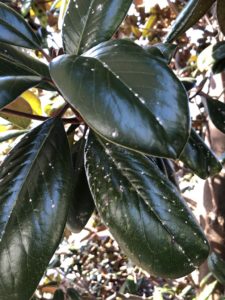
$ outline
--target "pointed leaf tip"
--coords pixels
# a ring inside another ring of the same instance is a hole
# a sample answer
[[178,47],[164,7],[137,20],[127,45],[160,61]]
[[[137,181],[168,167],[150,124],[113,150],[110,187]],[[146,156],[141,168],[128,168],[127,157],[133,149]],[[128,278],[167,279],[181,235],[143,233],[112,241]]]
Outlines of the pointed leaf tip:
[[110,39],[124,18],[133,0],[106,0],[70,0],[64,21],[63,30],[63,40],[66,53],[71,54],[81,54],[99,43]]
[[174,22],[171,29],[165,39],[165,42],[169,43],[175,40],[176,39],[190,28],[197,23],[197,21],[205,15],[205,14],[210,8],[216,0],[189,0]]
[[140,47],[129,41],[122,40],[103,43],[86,53],[90,57],[65,55],[53,60],[50,66],[51,75],[54,81],[68,102],[77,109],[83,118],[92,129],[110,141],[136,151],[158,156],[173,158],[178,157],[187,141],[189,135],[190,123],[188,100],[186,92],[183,86],[166,64],[149,55]]
[[140,154],[129,151],[124,148],[106,142],[90,133],[86,147],[85,155],[86,165],[86,171],[92,193],[95,200],[96,206],[102,218],[123,250],[133,262],[148,272],[157,276],[169,278],[175,278],[183,276],[191,272],[207,258],[209,251],[208,243],[203,233],[193,215],[176,189],[160,171],[158,167],[147,158]]
[[192,128],[190,137],[179,159],[183,162],[196,174],[200,177],[200,178],[205,179],[216,174],[220,172],[222,168],[221,164],[214,154],[208,147],[202,139],[196,132],[193,128]]
[[1,1],[0,3],[0,41],[6,43],[26,48],[35,49],[40,49],[41,45],[40,46],[40,41],[36,34],[35,34],[31,28],[26,22],[23,17],[14,10],[9,7],[3,3]]
[[10,153],[0,168],[0,193],[1,197],[0,210],[0,278],[1,282],[0,289],[1,300],[19,300],[17,299],[29,300],[34,292],[50,260],[60,241],[66,221],[68,207],[72,194],[71,180],[73,173],[69,146],[63,125],[59,119],[50,119],[34,129],[23,138]]

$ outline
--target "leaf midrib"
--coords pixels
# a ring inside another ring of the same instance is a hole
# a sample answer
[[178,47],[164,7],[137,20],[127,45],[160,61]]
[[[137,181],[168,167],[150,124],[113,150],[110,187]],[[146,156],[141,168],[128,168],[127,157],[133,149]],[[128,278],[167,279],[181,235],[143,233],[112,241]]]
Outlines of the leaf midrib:
[[[134,181],[130,181],[128,176],[126,176],[122,170],[118,168],[117,164],[115,163],[117,160],[117,158],[111,154],[109,153],[110,154],[105,154],[111,157],[111,160],[115,168],[130,184],[134,189],[136,193],[136,195],[139,195],[147,207],[149,207],[152,214],[153,214],[164,229],[169,235],[171,238],[173,235],[169,229],[166,225],[162,223],[160,216],[152,209],[151,211],[150,205],[149,203],[145,201],[142,194],[138,193],[136,186],[133,182]],[[104,143],[99,139],[97,139],[103,148],[104,150],[105,146]],[[178,245],[178,250],[180,246],[182,250],[184,248],[175,240],[174,239],[174,243]],[[188,262],[191,258],[187,256],[186,252],[186,250],[184,254],[182,251],[182,255],[184,255],[187,259]],[[113,151],[110,152],[113,153]]]
[[[93,3],[94,5],[95,0],[92,0],[89,6],[88,12],[86,18],[85,23],[82,30],[79,40],[78,47],[77,45],[77,50],[75,54],[77,55],[80,54],[80,49],[81,51],[80,47],[83,40],[83,37],[86,30],[87,25],[89,21],[89,17],[92,9]],[[83,1],[85,0],[81,0]],[[112,1],[114,0],[110,0]]]
[[32,45],[35,46],[36,49],[40,49],[40,47],[36,42],[36,41],[29,40],[31,39],[27,37],[21,32],[16,30],[15,27],[14,27],[5,21],[1,19],[0,20],[0,25],[2,25],[6,27],[8,29],[9,29],[16,34],[21,37],[27,42],[28,42]]
[[[93,58],[95,59],[99,62],[100,62],[103,67],[104,68],[108,71],[112,72],[111,73],[115,78],[117,80],[122,83],[125,87],[127,89],[131,92],[136,99],[138,99],[138,103],[147,110],[150,114],[154,122],[158,124],[158,125],[161,129],[161,134],[163,135],[164,139],[167,139],[166,130],[164,128],[157,119],[148,107],[140,101],[139,97],[135,95],[135,93],[133,89],[133,87],[131,91],[129,86],[121,79],[121,77],[118,79],[116,74],[110,67],[107,62],[105,62],[102,61],[98,58]],[[107,67],[104,66],[104,62],[107,65]]]
[[[51,127],[49,129],[49,134],[45,136],[36,154],[33,159],[31,164],[30,167],[27,168],[27,173],[22,184],[20,188],[16,194],[14,204],[12,207],[11,212],[6,224],[5,225],[3,229],[3,235],[0,236],[0,239],[2,239],[6,230],[7,226],[13,212],[17,205],[19,197],[20,197],[21,193],[23,193],[24,188],[26,184],[27,179],[32,171],[32,168],[36,160],[44,146],[46,141],[49,137],[51,134],[51,133],[55,126],[55,123],[52,123]],[[8,198],[9,197],[6,197],[6,201]],[[0,234],[2,234],[1,232]]]

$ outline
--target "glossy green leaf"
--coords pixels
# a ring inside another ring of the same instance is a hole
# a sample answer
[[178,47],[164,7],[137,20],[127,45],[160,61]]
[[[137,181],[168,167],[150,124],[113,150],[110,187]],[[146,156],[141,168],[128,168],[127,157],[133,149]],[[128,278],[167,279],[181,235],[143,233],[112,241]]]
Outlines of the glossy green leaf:
[[205,14],[210,8],[216,0],[189,0],[187,4],[178,16],[173,24],[171,29],[166,37],[165,42],[169,43],[173,41],[186,31],[191,27],[196,24],[198,20],[204,16]]
[[3,142],[13,138],[15,138],[27,132],[28,131],[22,130],[11,130],[4,132],[0,132],[0,142]]
[[175,171],[171,161],[167,159],[155,158],[155,162],[157,166],[158,166],[160,170],[170,181],[171,182],[178,188],[178,182],[177,180]]
[[225,35],[225,13],[224,4],[224,0],[217,0],[217,17],[220,28],[224,35]]
[[55,291],[54,296],[52,300],[64,300],[65,299],[63,291],[60,289],[59,289]]
[[160,158],[161,157],[146,156],[151,160],[152,164],[153,162],[165,176],[171,182],[179,189],[178,182],[177,184],[175,172],[171,162],[169,161],[171,160]]
[[210,118],[213,123],[221,132],[225,133],[225,104],[222,102],[209,97],[206,100],[208,111]]
[[71,150],[72,154],[73,164],[75,172],[73,179],[74,191],[74,196],[72,202],[71,202],[67,220],[67,225],[69,229],[73,232],[77,233],[81,231],[85,226],[90,218],[94,210],[95,206],[88,184],[86,175],[84,167],[84,152],[85,138],[82,138],[77,142],[73,146]]
[[166,64],[148,54],[139,46],[129,41],[123,40],[103,43],[85,54],[93,57],[61,56],[50,64],[50,70],[53,80],[69,103],[77,110],[92,129],[109,140],[131,149],[152,155],[175,158],[181,153],[189,135],[190,124],[188,102],[187,96],[183,86]]
[[0,3],[0,41],[3,42],[14,45],[32,49],[40,49],[41,47],[39,38],[37,36],[26,22],[23,17],[14,10],[9,7],[1,2]]
[[22,93],[26,90],[38,84],[41,80],[41,78],[37,76],[8,76],[2,77],[1,75],[0,80],[0,98],[1,96],[0,105],[0,109],[7,105],[14,100]]
[[[0,51],[1,57],[2,57],[22,66],[22,67],[27,69],[41,77],[45,79],[45,81],[40,83],[38,86],[40,88],[52,91],[52,90],[56,90],[54,86],[51,82],[51,77],[50,77],[48,65],[35,58],[30,55],[24,50],[23,51],[18,47],[14,46],[4,43],[0,42]],[[6,72],[6,71],[3,67],[3,71]],[[5,73],[3,73],[3,75],[8,75]]]
[[160,58],[165,61],[165,63],[169,64],[176,50],[177,46],[173,44],[167,43],[160,43],[152,46],[150,46],[144,49],[148,52],[148,53],[154,56],[158,56],[160,60]]
[[209,247],[203,233],[191,212],[177,190],[151,161],[146,157],[142,155],[110,143],[106,143],[92,135],[89,135],[88,142],[86,146],[86,171],[92,193],[95,200],[96,206],[102,218],[123,250],[132,261],[150,273],[160,277],[173,278],[184,276],[192,271],[195,267],[199,265],[207,258]]
[[194,129],[192,129],[190,137],[179,159],[187,166],[196,174],[201,178],[205,179],[216,174],[220,172],[222,168],[222,166],[213,153],[204,142]]
[[208,258],[208,265],[209,269],[213,274],[218,281],[223,285],[225,285],[225,262],[219,255],[214,252],[212,252]]
[[189,77],[182,77],[184,78],[179,78],[181,82],[184,86],[186,90],[187,91],[191,90],[194,86],[195,88],[196,82],[197,82],[195,78]]
[[19,300],[17,299],[29,300],[34,292],[45,270],[61,239],[66,221],[68,206],[72,196],[72,190],[71,179],[73,174],[72,169],[72,165],[69,147],[63,125],[60,119],[50,119],[34,129],[24,137],[10,153],[0,168],[0,193],[1,197],[0,208],[0,283],[1,281],[0,290],[1,300]]
[[4,57],[0,56],[0,109],[7,105],[14,100],[19,96],[25,91],[30,88],[40,83],[42,79],[38,74],[18,63],[15,63]]
[[21,48],[4,43],[0,42],[0,54],[13,61],[16,63],[22,64],[25,67],[30,69],[34,72],[38,74],[42,77],[48,78],[51,79],[48,66],[40,60],[36,59],[32,56],[28,54],[25,50],[21,50]]
[[63,40],[66,53],[71,54],[81,54],[99,43],[110,39],[123,20],[133,0],[70,0],[64,21],[63,32]]
[[205,71],[212,69],[213,73],[216,74],[222,72],[225,68],[225,42],[219,42],[217,43],[209,46],[202,51],[198,57],[197,62],[198,69],[201,71]]

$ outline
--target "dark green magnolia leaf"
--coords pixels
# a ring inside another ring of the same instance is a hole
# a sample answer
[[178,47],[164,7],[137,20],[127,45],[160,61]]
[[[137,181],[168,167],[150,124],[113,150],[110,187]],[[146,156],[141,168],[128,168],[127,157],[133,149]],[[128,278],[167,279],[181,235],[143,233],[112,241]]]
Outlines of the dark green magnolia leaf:
[[41,78],[37,76],[4,76],[6,77],[0,76],[0,109],[7,105],[14,100],[21,94],[28,89],[38,84],[41,80]]
[[205,14],[210,8],[216,0],[189,0],[187,4],[178,16],[173,24],[171,29],[166,37],[165,42],[169,43],[173,41],[195,24],[196,24],[198,20],[204,16]]
[[147,156],[159,169],[169,180],[171,182],[179,189],[179,187],[176,176],[174,168],[170,160],[166,159],[164,159],[157,157]]
[[42,79],[39,75],[30,69],[18,63],[14,63],[14,62],[9,60],[2,56],[0,56],[0,109],[7,105],[14,100],[19,96],[25,91],[30,88],[40,83]]
[[109,140],[113,142],[134,150],[143,152],[152,155],[175,158],[180,154],[188,138],[190,122],[187,95],[182,85],[165,63],[148,54],[140,47],[129,41],[123,40],[103,43],[85,54],[93,57],[61,56],[50,64],[50,71],[54,81],[69,103],[77,110],[92,129]]
[[69,202],[72,196],[72,190],[71,179],[73,175],[71,158],[67,138],[62,124],[60,119],[50,119],[37,127],[25,136],[10,153],[0,168],[0,193],[1,197],[0,206],[0,282],[1,280],[0,290],[1,300],[19,300],[17,299],[29,300],[36,288],[46,268],[60,241],[66,221]]
[[174,186],[147,157],[110,143],[106,143],[92,135],[89,135],[88,142],[86,146],[86,171],[92,193],[95,200],[96,206],[103,220],[123,250],[133,262],[152,274],[162,277],[174,278],[183,276],[191,272],[207,258],[209,247],[204,235],[189,209]]
[[205,179],[216,174],[220,172],[222,168],[222,166],[213,153],[204,142],[201,138],[195,131],[196,130],[192,129],[190,137],[179,159],[186,165],[196,174],[201,178]]
[[30,69],[41,76],[46,78],[51,79],[49,72],[49,70],[48,65],[37,59],[36,59],[24,51],[22,51],[20,47],[13,46],[5,43],[0,42],[0,54],[6,58],[13,61],[14,62],[24,66],[24,68],[28,68]]
[[178,182],[176,176],[174,168],[170,160],[166,159],[163,159],[157,158],[157,164],[161,171],[170,181],[171,182],[178,188],[179,188]]
[[184,86],[186,90],[187,91],[191,90],[194,86],[195,88],[196,82],[197,82],[195,78],[189,77],[182,77],[184,78],[179,78],[182,83]]
[[32,49],[40,49],[41,47],[40,42],[38,38],[29,25],[27,24],[22,16],[6,5],[1,2],[0,3],[0,41],[3,42],[14,45]]
[[221,132],[225,133],[225,104],[222,102],[209,97],[206,100],[208,111],[210,118],[213,123]]
[[0,142],[3,142],[13,138],[15,138],[27,132],[26,130],[9,130],[5,132],[0,132]]
[[119,293],[122,294],[127,294],[127,293],[136,295],[137,294],[140,287],[140,283],[139,282],[135,282],[134,278],[132,277],[134,276],[129,275],[121,287],[120,286]]
[[224,0],[217,0],[217,17],[220,28],[224,35],[225,35],[225,13],[224,4]]
[[145,47],[145,51],[146,49],[150,55],[151,54],[154,56],[160,56],[158,57],[162,59],[168,64],[169,64],[174,54],[177,47],[176,45],[168,43],[158,43],[160,44],[156,44],[153,46],[148,47],[147,50]]
[[67,294],[68,300],[80,300],[81,298],[78,292],[73,288],[68,288],[67,290]]
[[94,210],[95,206],[88,184],[86,175],[84,167],[84,152],[85,138],[81,138],[71,149],[72,154],[73,164],[75,172],[73,179],[74,191],[74,196],[72,202],[71,202],[67,220],[67,225],[69,229],[73,232],[77,233],[81,231],[85,226],[90,218]]
[[213,274],[218,281],[223,285],[225,285],[225,261],[221,258],[214,252],[212,252],[208,258],[208,265],[209,269]]
[[64,20],[63,33],[63,40],[66,53],[71,54],[81,54],[99,43],[110,39],[123,20],[133,0],[70,0],[66,15]]
[[60,289],[59,289],[55,291],[54,296],[52,300],[64,300],[65,299],[63,291]]
[[212,68],[212,72],[215,74],[222,72],[225,68],[225,42],[219,42],[217,43],[209,46],[201,52],[199,56],[198,55],[197,65],[200,71],[206,71]]

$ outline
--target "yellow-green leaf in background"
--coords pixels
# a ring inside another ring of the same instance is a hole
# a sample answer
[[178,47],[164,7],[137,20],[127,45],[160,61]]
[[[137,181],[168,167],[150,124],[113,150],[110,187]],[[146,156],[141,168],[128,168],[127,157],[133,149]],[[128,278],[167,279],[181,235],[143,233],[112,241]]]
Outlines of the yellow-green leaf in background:
[[41,103],[40,99],[32,92],[30,91],[26,91],[21,95],[21,99],[22,98],[31,106],[33,113],[37,115],[41,115],[42,113]]
[[51,6],[50,11],[52,11],[60,8],[62,4],[63,1],[61,0],[55,0]]
[[60,11],[58,21],[58,28],[61,29],[62,29],[63,21],[64,21],[64,17],[67,7],[67,6],[69,2],[69,0],[61,0]]
[[144,28],[142,32],[143,37],[148,37],[150,34],[153,27],[157,21],[158,6],[154,7],[152,7],[150,11],[150,15],[145,24]]
[[[25,129],[30,125],[31,121],[30,119],[3,112],[0,112],[0,117],[1,117],[12,123],[18,127],[19,128]],[[29,103],[22,98],[20,96],[19,98],[11,103],[7,106],[4,108],[10,109],[15,111],[24,112],[30,114],[32,114],[32,109]]]
[[10,124],[0,124],[0,133],[3,132],[7,131],[8,130],[12,127]]

